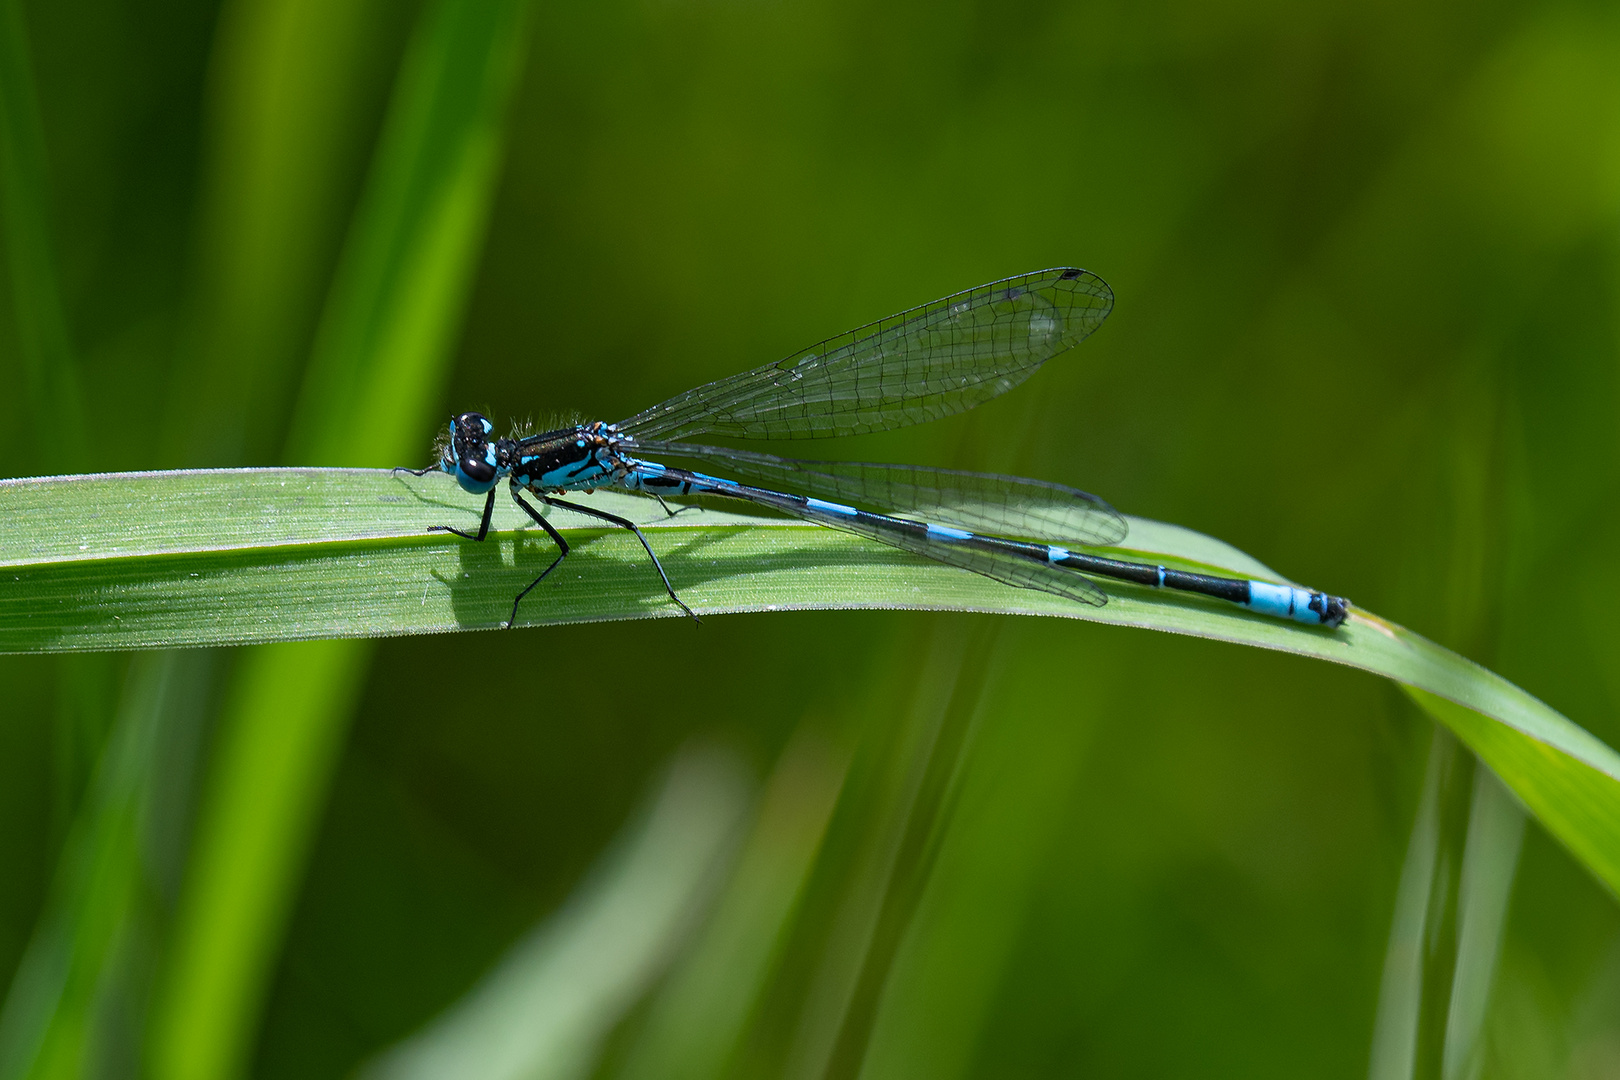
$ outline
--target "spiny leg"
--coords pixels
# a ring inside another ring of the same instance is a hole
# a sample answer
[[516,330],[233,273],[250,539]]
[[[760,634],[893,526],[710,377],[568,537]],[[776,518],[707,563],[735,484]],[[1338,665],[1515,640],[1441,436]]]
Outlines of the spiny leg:
[[447,525],[430,526],[427,531],[446,531],[461,537],[481,542],[487,538],[490,527],[495,496],[495,488],[490,489],[483,512],[480,527],[476,535],[471,534]]
[[513,486],[511,490],[512,498],[526,513],[546,531],[559,548],[559,554],[547,568],[514,598],[511,616],[505,627],[510,630],[514,628],[519,605],[524,597],[530,592],[553,570],[558,566],[569,553],[570,549],[568,544],[558,531],[532,506],[520,497],[517,487]]
[[641,543],[656,569],[671,599],[696,622],[702,622],[697,616],[676,594],[659,560],[639,527],[627,519],[588,507],[541,495],[540,499],[548,505],[560,507],[608,522],[631,531]]

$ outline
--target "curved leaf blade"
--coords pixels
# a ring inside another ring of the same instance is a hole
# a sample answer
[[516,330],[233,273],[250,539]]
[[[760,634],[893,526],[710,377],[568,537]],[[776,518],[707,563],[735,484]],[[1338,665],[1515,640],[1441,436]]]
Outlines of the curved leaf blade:
[[[480,505],[439,474],[417,477],[380,470],[268,469],[65,477],[0,482],[0,510],[12,526],[0,538],[0,652],[78,651],[430,633],[499,627],[515,594],[552,562],[556,549],[505,500],[497,500],[496,535],[481,545],[425,529],[436,523],[475,528]],[[1620,894],[1620,754],[1519,687],[1405,629],[1358,610],[1338,631],[1323,631],[1253,615],[1235,606],[1109,583],[1110,602],[1101,610],[997,582],[819,526],[710,509],[666,519],[655,504],[628,494],[597,492],[592,503],[638,518],[683,598],[700,614],[840,608],[897,608],[1059,616],[1196,635],[1330,660],[1397,680],[1491,765],[1546,826],[1612,890]],[[677,616],[634,537],[578,515],[556,510],[553,520],[575,551],[521,609],[524,625]],[[1185,567],[1277,578],[1259,562],[1216,540],[1175,526],[1133,519],[1125,554]]]

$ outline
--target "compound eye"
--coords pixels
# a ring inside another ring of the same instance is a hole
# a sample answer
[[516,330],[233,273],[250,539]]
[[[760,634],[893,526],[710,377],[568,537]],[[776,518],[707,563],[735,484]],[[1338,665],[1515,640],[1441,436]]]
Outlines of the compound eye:
[[467,486],[466,481],[470,480],[475,484],[480,485],[482,490],[487,490],[495,480],[496,470],[493,462],[484,457],[462,456],[457,463],[458,479],[463,478],[463,486]]
[[455,475],[461,486],[470,493],[479,494],[485,493],[493,487],[497,478],[497,470],[494,445],[488,437],[494,426],[485,418],[477,413],[467,413],[457,416],[452,426],[452,443],[449,453],[455,458]]

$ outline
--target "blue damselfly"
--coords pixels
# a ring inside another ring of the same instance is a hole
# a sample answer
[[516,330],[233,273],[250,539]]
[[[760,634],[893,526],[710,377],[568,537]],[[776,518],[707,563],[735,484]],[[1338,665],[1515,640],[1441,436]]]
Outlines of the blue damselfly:
[[[671,599],[690,615],[642,532],[626,518],[555,496],[613,486],[663,498],[720,495],[853,533],[1023,588],[1039,589],[1099,607],[1108,600],[1092,576],[1235,602],[1257,613],[1332,628],[1347,618],[1348,601],[1313,590],[1249,579],[1214,576],[1072,550],[1118,546],[1127,533],[1126,520],[1103,500],[1071,487],[1016,477],[891,464],[804,461],[688,442],[705,434],[735,439],[793,439],[844,436],[895,428],[959,413],[1005,392],[1096,330],[1113,306],[1108,284],[1083,269],[1059,268],[1001,280],[883,319],[759,368],[688,391],[619,423],[590,422],[519,438],[494,438],[491,421],[474,412],[452,417],[435,467],[452,475],[471,494],[488,494],[477,533],[432,526],[480,542],[488,536],[498,482],[507,478],[512,498],[557,544],[558,557],[513,600],[510,628],[523,598],[569,555],[568,542],[521,493],[629,530],[640,540]],[[740,481],[653,460],[653,455],[724,470]]]

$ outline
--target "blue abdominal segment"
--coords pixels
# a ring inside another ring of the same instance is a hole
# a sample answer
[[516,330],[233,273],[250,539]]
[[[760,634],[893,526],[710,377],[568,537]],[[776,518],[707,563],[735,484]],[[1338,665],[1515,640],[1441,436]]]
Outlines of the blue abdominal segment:
[[1335,598],[1310,590],[1258,581],[1250,581],[1250,598],[1247,607],[1259,613],[1292,620],[1309,625],[1338,625],[1344,618],[1343,611],[1334,612]]
[[841,504],[829,502],[813,498],[806,498],[806,505],[811,509],[847,517],[856,517],[859,512],[854,508]]

